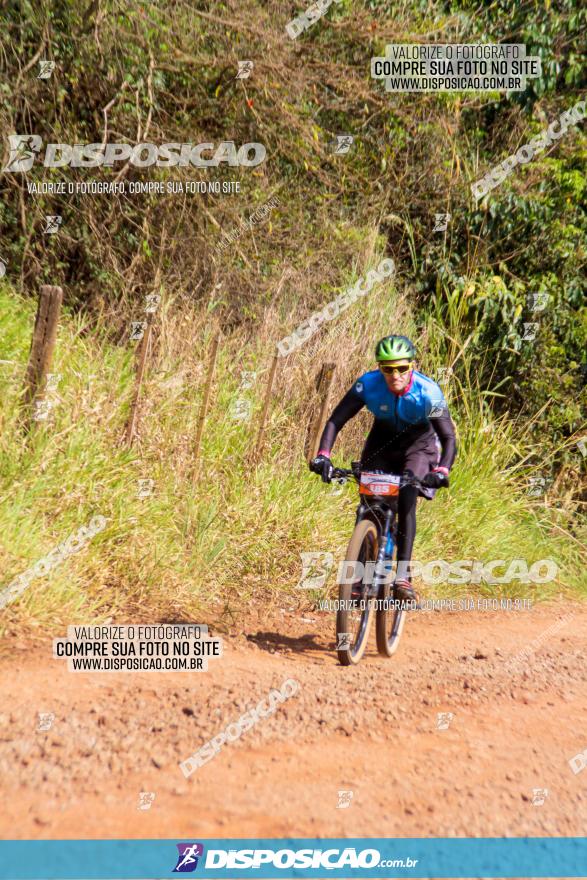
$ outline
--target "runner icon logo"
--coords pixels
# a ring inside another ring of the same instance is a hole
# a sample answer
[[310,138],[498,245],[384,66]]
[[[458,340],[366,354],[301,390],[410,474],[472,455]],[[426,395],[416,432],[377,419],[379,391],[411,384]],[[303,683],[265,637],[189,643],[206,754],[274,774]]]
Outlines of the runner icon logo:
[[440,730],[445,730],[449,728],[451,722],[454,717],[454,713],[450,712],[441,712],[437,714],[437,723],[436,727]]
[[442,232],[446,231],[451,217],[451,213],[435,213],[435,224],[432,232]]
[[46,80],[50,79],[53,72],[55,68],[55,62],[51,60],[42,60],[38,62],[39,64],[39,73],[37,78]]
[[149,792],[141,791],[139,794],[139,801],[137,807],[137,809],[144,811],[149,810],[155,798],[155,792]]
[[249,77],[252,70],[254,66],[254,62],[247,60],[239,61],[238,62],[238,71],[236,77],[238,79],[245,79]]
[[37,731],[48,731],[51,727],[55,718],[54,713],[38,712],[39,720]]
[[340,155],[348,153],[354,141],[354,137],[350,135],[336,135],[330,143],[333,153]]
[[58,232],[62,222],[62,215],[45,215],[45,224],[44,233],[49,234],[55,234]]
[[533,341],[536,337],[537,333],[538,323],[534,322],[527,323],[523,323],[524,333],[523,331],[522,341]]
[[344,633],[337,633],[338,640],[336,647],[337,650],[351,650],[351,633],[346,632]]
[[179,853],[177,863],[172,872],[193,872],[196,868],[198,864],[198,859],[203,855],[204,847],[202,843],[181,843],[176,845]]
[[331,552],[317,551],[310,552],[300,552],[303,569],[297,588],[302,589],[321,589],[326,582],[330,571],[334,563],[334,556]]
[[146,479],[142,478],[137,480],[137,497],[141,499],[148,497],[153,494],[153,490],[156,482],[152,479]]
[[353,790],[338,790],[338,799],[337,808],[340,809],[348,808],[350,807],[353,794]]
[[131,329],[130,340],[135,341],[140,341],[143,337],[145,328],[147,327],[147,322],[143,321],[139,322],[131,322]]

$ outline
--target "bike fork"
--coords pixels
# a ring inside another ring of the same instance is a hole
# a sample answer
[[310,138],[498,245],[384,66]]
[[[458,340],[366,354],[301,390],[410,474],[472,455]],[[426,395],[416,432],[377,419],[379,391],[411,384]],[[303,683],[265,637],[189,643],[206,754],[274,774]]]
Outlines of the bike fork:
[[391,572],[392,560],[385,559],[388,540],[391,529],[391,521],[393,514],[389,509],[385,514],[385,522],[382,530],[376,562],[374,567],[372,581],[368,591],[368,598],[378,598],[380,587],[386,583],[388,577]]

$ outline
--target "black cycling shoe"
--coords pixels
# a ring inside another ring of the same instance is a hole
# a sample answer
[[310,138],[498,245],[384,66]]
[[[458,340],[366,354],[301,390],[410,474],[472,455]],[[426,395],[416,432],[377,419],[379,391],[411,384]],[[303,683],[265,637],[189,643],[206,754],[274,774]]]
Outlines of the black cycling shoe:
[[394,600],[409,604],[415,608],[419,608],[420,596],[409,581],[405,579],[397,579],[394,584]]

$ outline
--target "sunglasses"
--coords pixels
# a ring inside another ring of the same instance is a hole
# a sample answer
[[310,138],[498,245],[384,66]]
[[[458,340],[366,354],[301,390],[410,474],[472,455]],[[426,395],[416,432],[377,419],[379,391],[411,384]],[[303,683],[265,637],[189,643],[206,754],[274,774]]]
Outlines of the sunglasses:
[[403,364],[401,365],[384,365],[380,366],[380,370],[387,375],[391,375],[396,372],[401,375],[407,372],[412,369],[412,364]]

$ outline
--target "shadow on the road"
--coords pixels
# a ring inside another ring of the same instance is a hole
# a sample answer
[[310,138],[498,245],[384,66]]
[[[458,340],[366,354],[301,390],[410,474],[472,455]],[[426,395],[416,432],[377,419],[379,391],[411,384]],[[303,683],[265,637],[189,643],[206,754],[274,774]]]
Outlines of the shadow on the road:
[[312,651],[324,654],[330,652],[330,647],[322,641],[316,642],[317,637],[315,633],[294,637],[285,635],[281,633],[265,631],[247,635],[246,639],[253,642],[261,649],[270,652],[278,652],[284,649],[288,649],[295,653],[300,653]]

